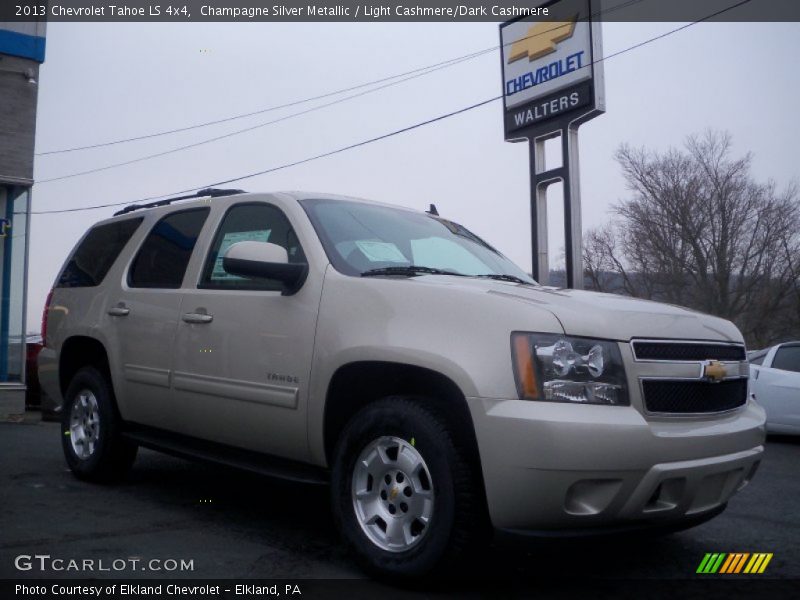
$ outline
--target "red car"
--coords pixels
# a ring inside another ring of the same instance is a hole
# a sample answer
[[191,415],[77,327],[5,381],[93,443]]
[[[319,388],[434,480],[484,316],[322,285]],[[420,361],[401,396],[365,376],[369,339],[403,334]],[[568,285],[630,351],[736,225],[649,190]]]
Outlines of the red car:
[[26,408],[41,408],[41,390],[39,382],[38,373],[37,358],[42,348],[42,338],[39,336],[28,336],[26,344],[26,382],[27,386],[26,393]]

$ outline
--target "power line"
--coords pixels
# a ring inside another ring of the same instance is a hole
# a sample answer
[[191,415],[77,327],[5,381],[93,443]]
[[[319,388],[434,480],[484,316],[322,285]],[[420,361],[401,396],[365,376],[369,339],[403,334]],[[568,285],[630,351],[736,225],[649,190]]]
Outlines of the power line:
[[[433,67],[427,70],[381,86],[364,91],[276,119],[196,142],[127,160],[85,170],[40,180],[36,183],[43,184],[88,175],[150,160],[243,134],[248,132],[310,113],[397,85],[461,63],[486,54],[495,50],[501,46],[493,46],[493,47],[459,57]],[[521,39],[530,39],[557,29],[561,26],[556,25],[552,28]],[[643,1],[644,0],[630,0],[626,4],[615,7],[606,11],[610,12],[625,6]],[[592,65],[586,65],[580,68],[587,68]],[[602,10],[594,15],[599,16]]]
[[[345,93],[407,76],[425,71],[448,67],[493,52],[503,46],[498,45],[412,70],[345,88],[249,112],[178,128],[88,145],[59,149],[36,153],[36,157],[94,149],[143,140],[206,127],[283,109]],[[645,0],[631,0],[620,5],[593,13],[580,20],[586,20],[616,11]],[[548,33],[551,30],[547,30],[520,39],[527,39]],[[267,125],[274,122],[270,122],[262,125]],[[120,163],[120,165],[131,163]],[[216,138],[208,141],[215,141]]]
[[384,134],[343,147],[307,158],[284,164],[261,171],[223,181],[216,182],[206,186],[194,187],[161,195],[144,198],[137,200],[86,207],[82,207],[45,211],[32,211],[31,214],[46,214],[74,212],[119,206],[139,203],[191,192],[200,189],[217,186],[229,182],[233,182],[269,173],[310,162],[337,154],[363,146],[443,120],[469,111],[500,99],[503,96],[497,96],[445,114]]
[[113,169],[149,160],[240,135],[261,128],[289,120],[304,115],[363,96],[433,73],[441,69],[470,60],[477,56],[473,54],[442,66],[370,89],[319,105],[269,121],[260,123],[238,130],[196,142],[128,160],[103,166],[37,181],[40,184],[53,182]]
[[[504,96],[500,95],[476,103],[466,107],[384,134],[327,152],[244,175],[168,193],[124,202],[113,203],[84,207],[43,211],[31,211],[31,214],[54,214],[75,212],[120,206],[144,202],[187,193],[201,189],[232,183],[257,176],[264,175],[324,158],[383,140],[467,112],[501,99]],[[679,32],[732,10],[750,2],[752,0],[742,0],[739,2],[702,18],[653,37],[611,54],[592,61],[592,65],[614,58]]]
[[253,111],[219,119],[163,131],[88,145],[59,149],[37,153],[36,156],[42,156],[73,152],[122,144],[135,141],[154,138],[224,123],[299,105],[349,92],[439,67],[443,68],[471,58],[475,58],[490,51],[482,50],[472,53],[415,69],[405,72],[314,96],[301,99]]
[[[469,106],[428,120],[423,122],[354,144],[308,158],[230,179],[215,182],[187,190],[185,192],[227,184],[270,173],[323,158],[375,142],[425,126],[480,107],[503,98],[503,94],[479,102]],[[737,4],[700,19],[664,33],[629,47],[593,61],[587,67],[621,55],[681,31],[699,23],[719,15],[751,1],[752,0],[743,0]]]

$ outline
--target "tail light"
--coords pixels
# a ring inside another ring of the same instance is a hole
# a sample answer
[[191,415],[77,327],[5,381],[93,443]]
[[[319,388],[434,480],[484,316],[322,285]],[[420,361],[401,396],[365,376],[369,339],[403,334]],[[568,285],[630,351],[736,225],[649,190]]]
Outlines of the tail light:
[[41,327],[42,345],[45,346],[47,345],[47,325],[48,315],[54,291],[52,288],[48,293],[43,310],[41,323]]

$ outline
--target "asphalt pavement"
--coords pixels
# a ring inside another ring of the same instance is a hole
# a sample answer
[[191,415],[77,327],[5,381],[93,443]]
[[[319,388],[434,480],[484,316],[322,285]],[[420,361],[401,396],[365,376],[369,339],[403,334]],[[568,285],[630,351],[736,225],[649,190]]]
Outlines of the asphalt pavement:
[[[80,482],[69,473],[61,453],[58,424],[36,422],[23,424],[0,424],[0,578],[161,578],[364,578],[363,574],[341,544],[333,527],[326,487],[285,483],[142,450],[127,481],[110,486]],[[722,515],[694,529],[658,538],[547,540],[510,545],[497,543],[487,551],[479,571],[464,576],[503,581],[533,581],[544,577],[648,579],[691,579],[706,552],[767,552],[775,554],[763,577],[800,580],[800,438],[769,439],[765,457],[753,482],[736,496]],[[47,555],[64,562],[44,566],[19,556]],[[94,561],[91,572],[69,569],[69,559]],[[191,561],[192,569],[181,570],[180,561]],[[155,559],[153,570],[141,569]],[[97,571],[99,563],[111,570]]]

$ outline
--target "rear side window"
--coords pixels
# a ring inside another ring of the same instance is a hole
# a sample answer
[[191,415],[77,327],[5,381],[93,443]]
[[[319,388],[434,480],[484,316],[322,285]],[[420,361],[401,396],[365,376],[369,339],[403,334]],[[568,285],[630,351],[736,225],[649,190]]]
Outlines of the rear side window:
[[795,346],[785,346],[778,348],[772,365],[773,368],[778,369],[795,372],[800,372],[800,345]]
[[74,287],[94,287],[101,283],[125,246],[144,219],[140,217],[97,226],[91,229],[74,251],[62,273],[56,286],[61,288]]
[[129,287],[176,289],[180,287],[193,250],[209,212],[209,208],[201,208],[173,213],[161,219],[148,234],[131,266],[129,274]]

